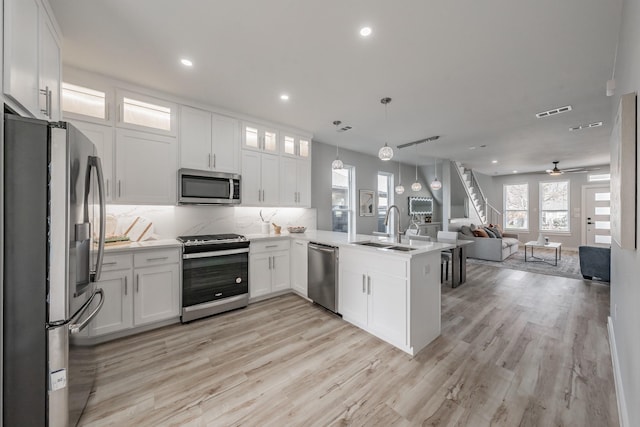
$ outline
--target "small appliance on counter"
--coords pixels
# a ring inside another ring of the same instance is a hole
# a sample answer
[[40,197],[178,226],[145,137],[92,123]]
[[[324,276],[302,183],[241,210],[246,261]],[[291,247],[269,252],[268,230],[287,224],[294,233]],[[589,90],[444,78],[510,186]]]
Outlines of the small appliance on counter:
[[178,240],[183,243],[182,313],[180,320],[184,323],[204,317],[247,306],[249,298],[248,279],[248,258],[250,242],[244,236],[236,234],[213,234],[206,235],[179,236]]

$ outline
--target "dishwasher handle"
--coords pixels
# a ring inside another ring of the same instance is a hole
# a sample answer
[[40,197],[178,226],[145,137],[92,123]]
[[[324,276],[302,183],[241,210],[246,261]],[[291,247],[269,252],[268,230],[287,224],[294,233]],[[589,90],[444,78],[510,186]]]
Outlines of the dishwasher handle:
[[337,249],[337,247],[325,245],[313,242],[311,242],[307,245],[309,249],[317,250],[330,253],[335,253]]

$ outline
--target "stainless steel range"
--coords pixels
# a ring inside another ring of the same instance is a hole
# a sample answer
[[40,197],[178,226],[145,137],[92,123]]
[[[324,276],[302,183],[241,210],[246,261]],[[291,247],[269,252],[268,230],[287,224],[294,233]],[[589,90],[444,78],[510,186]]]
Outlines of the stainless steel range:
[[248,287],[248,256],[250,243],[244,236],[236,234],[216,234],[212,235],[181,236],[177,239],[183,243],[182,319],[183,323],[222,312],[247,306],[249,298]]

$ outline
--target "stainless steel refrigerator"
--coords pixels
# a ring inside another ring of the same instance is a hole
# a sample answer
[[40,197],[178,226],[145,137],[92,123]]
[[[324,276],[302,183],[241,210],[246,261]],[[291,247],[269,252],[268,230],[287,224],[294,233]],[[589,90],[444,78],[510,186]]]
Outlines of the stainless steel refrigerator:
[[104,295],[95,283],[99,279],[104,248],[104,226],[105,214],[104,189],[101,165],[94,146],[83,134],[68,123],[54,123],[5,114],[4,129],[4,185],[5,211],[4,215],[3,374],[3,426],[75,426],[87,402],[95,374],[95,361],[87,327],[102,307]]

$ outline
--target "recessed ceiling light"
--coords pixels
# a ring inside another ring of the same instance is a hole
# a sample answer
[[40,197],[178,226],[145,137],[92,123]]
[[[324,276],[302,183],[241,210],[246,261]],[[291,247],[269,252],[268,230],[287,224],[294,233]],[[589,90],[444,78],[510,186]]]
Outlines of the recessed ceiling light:
[[187,59],[181,59],[181,61],[180,61],[184,66],[191,67],[193,66],[193,62],[191,60]]
[[471,146],[467,148],[470,150],[474,150],[477,148],[475,146]]
[[364,37],[367,37],[371,35],[372,31],[373,30],[369,27],[364,27],[360,29],[360,35]]
[[498,163],[498,160],[492,160],[491,162],[494,164]]
[[519,172],[517,170],[513,170],[513,171],[511,172],[515,174]]
[[289,95],[285,94],[281,94],[283,95],[280,95],[280,99],[284,101],[290,100],[289,99]]

